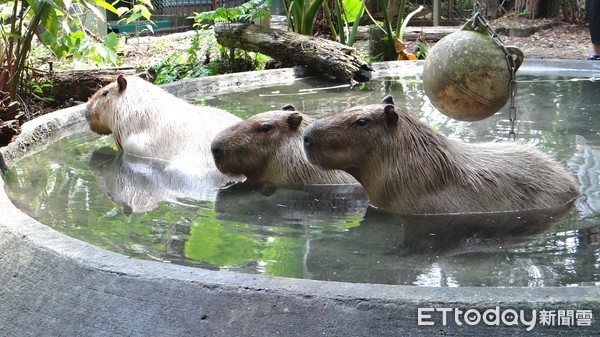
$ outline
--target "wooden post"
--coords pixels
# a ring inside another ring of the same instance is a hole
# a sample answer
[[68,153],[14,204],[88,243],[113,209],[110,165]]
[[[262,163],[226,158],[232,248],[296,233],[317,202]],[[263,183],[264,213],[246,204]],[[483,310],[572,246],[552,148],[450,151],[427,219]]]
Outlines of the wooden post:
[[441,4],[441,0],[433,0],[433,26],[439,26],[440,18],[441,14],[440,12]]

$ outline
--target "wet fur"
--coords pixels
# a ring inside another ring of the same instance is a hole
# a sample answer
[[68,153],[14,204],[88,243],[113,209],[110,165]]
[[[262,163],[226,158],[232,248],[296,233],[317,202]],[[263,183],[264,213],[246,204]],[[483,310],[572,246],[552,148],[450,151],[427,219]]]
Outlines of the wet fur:
[[292,111],[293,107],[285,106],[285,110],[264,112],[251,117],[246,120],[224,130],[216,137],[212,144],[213,155],[218,169],[225,173],[245,175],[250,181],[287,185],[326,184],[338,184],[357,183],[354,178],[342,171],[324,170],[309,163],[302,150],[302,133],[312,120],[298,112]]
[[118,147],[126,153],[140,157],[155,158],[171,161],[177,161],[197,167],[215,168],[210,151],[210,143],[216,134],[223,129],[240,121],[241,119],[223,110],[211,107],[192,105],[180,99],[139,77],[119,77],[116,81],[102,88],[91,97],[87,104],[86,116],[91,130],[100,134],[112,134]]
[[[310,161],[315,164],[330,169],[342,169],[352,174],[366,189],[371,204],[380,208],[407,214],[480,212],[507,211],[555,207],[573,200],[579,193],[575,182],[561,166],[544,154],[529,146],[513,142],[495,143],[467,143],[447,138],[401,109],[389,104],[353,107],[343,112],[315,122],[305,131],[305,150]],[[360,126],[355,123],[361,118],[368,120],[366,125]]]

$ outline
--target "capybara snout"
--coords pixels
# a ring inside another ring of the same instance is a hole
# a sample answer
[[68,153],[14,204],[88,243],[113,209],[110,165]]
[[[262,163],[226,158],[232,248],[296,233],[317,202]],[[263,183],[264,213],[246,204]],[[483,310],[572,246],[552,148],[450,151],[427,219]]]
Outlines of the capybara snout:
[[220,162],[224,159],[225,155],[224,146],[221,141],[213,141],[211,145],[211,152],[216,163],[218,167]]
[[314,142],[313,137],[310,126],[304,131],[303,135],[302,140],[303,138],[303,146],[305,149],[310,147],[313,146]]

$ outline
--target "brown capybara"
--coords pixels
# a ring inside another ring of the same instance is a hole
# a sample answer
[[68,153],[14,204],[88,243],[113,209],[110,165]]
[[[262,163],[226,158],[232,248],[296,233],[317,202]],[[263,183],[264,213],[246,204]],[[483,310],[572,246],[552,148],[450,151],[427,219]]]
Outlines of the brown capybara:
[[352,107],[342,112],[313,122],[304,132],[304,148],[309,161],[326,169],[341,169],[355,177],[365,188],[371,205],[384,209],[405,214],[425,214],[509,211],[555,207],[571,201],[579,195],[578,188],[574,181],[559,164],[530,146],[513,142],[497,143],[466,143],[446,137],[393,104],[392,98],[388,95],[381,104]]
[[213,140],[211,148],[217,168],[223,173],[245,175],[249,181],[285,185],[332,184],[357,184],[356,180],[343,171],[329,170],[323,170],[309,163],[302,150],[302,133],[312,120],[296,111],[293,106],[287,105],[281,110],[264,112],[251,117],[224,130]]
[[86,118],[92,131],[103,135],[112,134],[118,147],[125,153],[141,157],[154,158],[182,163],[191,167],[215,168],[210,149],[210,144],[215,135],[223,129],[240,121],[241,119],[223,110],[212,107],[193,105],[168,93],[157,86],[137,76],[125,77],[119,75],[116,81],[98,90],[89,100],[87,104]]

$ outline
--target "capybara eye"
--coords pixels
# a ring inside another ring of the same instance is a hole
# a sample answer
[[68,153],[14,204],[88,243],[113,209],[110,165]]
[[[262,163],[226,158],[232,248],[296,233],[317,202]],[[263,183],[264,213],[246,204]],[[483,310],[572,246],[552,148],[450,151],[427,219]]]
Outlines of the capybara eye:
[[273,129],[273,125],[271,124],[263,124],[258,127],[258,132],[262,132],[265,133]]
[[104,90],[101,95],[104,97],[107,96],[108,92],[108,90]]
[[364,118],[360,118],[356,120],[355,123],[358,126],[365,126],[369,121],[369,120]]

